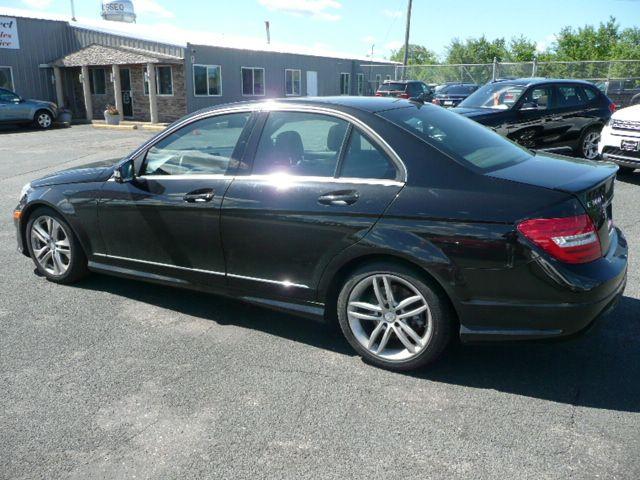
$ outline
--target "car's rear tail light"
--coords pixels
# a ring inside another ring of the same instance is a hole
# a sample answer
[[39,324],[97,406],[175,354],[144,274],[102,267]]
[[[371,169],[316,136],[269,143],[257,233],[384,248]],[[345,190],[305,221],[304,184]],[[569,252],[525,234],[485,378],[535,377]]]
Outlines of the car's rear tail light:
[[440,105],[440,101],[439,100],[434,98],[433,100],[432,98],[432,103],[436,105]]
[[617,108],[617,104],[616,104],[612,102],[609,105],[609,109],[611,113],[613,113],[615,112]]
[[401,93],[399,96],[399,98],[403,98],[406,99],[410,98],[410,95],[407,93]]
[[520,223],[517,228],[523,235],[558,260],[568,263],[574,264],[591,262],[601,257],[602,253],[600,242],[596,229],[591,219],[587,214],[577,216],[558,218],[543,218],[527,220]]
[[377,92],[376,91],[375,96],[379,97],[383,95],[382,94]]

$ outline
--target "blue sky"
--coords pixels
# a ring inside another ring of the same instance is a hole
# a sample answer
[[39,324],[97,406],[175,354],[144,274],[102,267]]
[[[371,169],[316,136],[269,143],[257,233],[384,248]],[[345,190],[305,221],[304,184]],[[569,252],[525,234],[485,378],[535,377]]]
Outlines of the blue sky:
[[[392,49],[402,45],[407,0],[235,0],[231,1],[209,0],[134,0],[138,17],[138,23],[163,25],[170,24],[184,29],[213,32],[238,36],[260,37],[264,35],[264,20],[270,20],[273,41],[364,55],[369,53],[373,43],[375,57],[387,57]],[[441,55],[445,53],[447,45],[453,37],[465,38],[484,35],[491,39],[502,36],[508,38],[522,34],[537,42],[541,48],[553,41],[553,35],[566,25],[581,26],[585,24],[596,24],[613,14],[623,27],[640,25],[640,0],[454,0],[414,0],[411,35],[411,42],[424,45]],[[56,13],[69,13],[69,0],[0,0],[3,6]],[[100,0],[75,0],[77,17],[99,19]]]

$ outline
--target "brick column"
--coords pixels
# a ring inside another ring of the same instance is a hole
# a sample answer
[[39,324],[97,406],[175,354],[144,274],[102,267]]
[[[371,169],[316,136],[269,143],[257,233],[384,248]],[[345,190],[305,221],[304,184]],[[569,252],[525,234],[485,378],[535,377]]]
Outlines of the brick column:
[[81,67],[82,80],[83,94],[86,112],[86,118],[91,122],[93,119],[92,100],[90,88],[89,70],[87,65]]
[[56,101],[59,108],[64,107],[64,99],[62,83],[62,76],[60,67],[54,66],[53,68],[54,72],[54,76],[56,95]]
[[149,87],[149,101],[150,117],[151,123],[158,123],[157,98],[156,94],[157,90],[156,83],[156,78],[155,65],[152,63],[148,63],[147,66],[148,81]]
[[121,85],[120,72],[119,65],[112,65],[112,72],[114,93],[115,105],[119,113],[120,120],[122,121],[123,117],[123,105],[121,89]]

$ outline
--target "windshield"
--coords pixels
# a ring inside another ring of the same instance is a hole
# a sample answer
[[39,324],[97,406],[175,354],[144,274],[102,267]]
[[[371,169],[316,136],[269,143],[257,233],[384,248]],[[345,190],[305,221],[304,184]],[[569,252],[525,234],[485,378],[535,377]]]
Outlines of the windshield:
[[480,108],[503,109],[510,109],[518,100],[524,91],[526,86],[513,84],[497,83],[493,83],[485,85],[472,94],[459,104],[459,107],[466,108]]
[[405,89],[406,84],[402,83],[386,83],[384,84],[383,84],[379,87],[379,91],[404,91]]
[[438,92],[440,94],[466,95],[470,94],[475,91],[477,87],[473,85],[446,85],[441,88]]
[[462,163],[484,172],[506,167],[532,158],[532,152],[508,140],[474,121],[445,109],[428,104],[416,106],[379,112],[378,115],[414,134],[428,143]]

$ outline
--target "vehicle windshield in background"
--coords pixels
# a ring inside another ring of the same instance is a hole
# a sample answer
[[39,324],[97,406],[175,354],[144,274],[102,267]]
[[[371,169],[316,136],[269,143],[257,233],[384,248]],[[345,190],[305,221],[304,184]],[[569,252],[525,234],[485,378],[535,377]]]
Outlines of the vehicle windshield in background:
[[465,108],[480,108],[503,109],[509,109],[519,100],[526,87],[519,85],[500,83],[494,83],[485,85],[472,94],[459,104],[458,107]]
[[387,83],[380,85],[380,86],[378,90],[381,91],[404,91],[405,89],[406,84],[402,83]]
[[512,142],[474,121],[445,109],[429,105],[425,105],[384,111],[378,113],[379,116],[416,135],[427,143],[449,155],[453,158],[480,171],[485,172],[502,168],[528,160],[533,156],[530,151]]
[[445,85],[437,92],[438,94],[461,95],[467,95],[473,93],[476,87],[472,85]]

